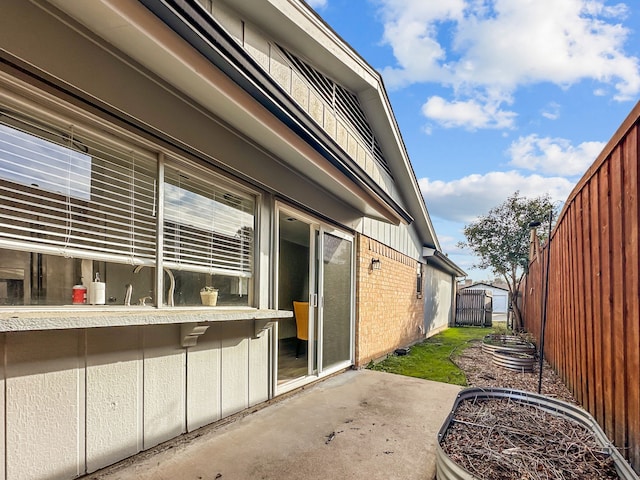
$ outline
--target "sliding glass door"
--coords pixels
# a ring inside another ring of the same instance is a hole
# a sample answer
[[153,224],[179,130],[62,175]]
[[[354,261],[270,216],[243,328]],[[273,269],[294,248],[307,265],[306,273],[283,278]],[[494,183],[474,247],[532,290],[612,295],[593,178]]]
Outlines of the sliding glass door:
[[319,307],[321,351],[321,359],[322,371],[339,366],[351,360],[352,354],[352,266],[353,262],[352,251],[352,240],[322,231],[320,235],[319,249],[321,258],[319,262],[319,282],[320,290],[319,295],[320,303]]
[[279,211],[278,230],[279,241],[277,278],[278,308],[296,310],[292,321],[280,321],[278,331],[278,355],[277,384],[280,391],[286,391],[288,386],[309,381],[310,377],[317,377],[350,365],[353,357],[353,291],[353,236],[331,229],[316,220],[285,209]]

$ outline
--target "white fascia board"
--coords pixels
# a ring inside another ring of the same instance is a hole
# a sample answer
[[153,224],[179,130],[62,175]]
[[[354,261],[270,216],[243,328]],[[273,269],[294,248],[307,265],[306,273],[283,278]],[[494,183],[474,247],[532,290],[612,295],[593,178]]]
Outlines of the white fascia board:
[[391,105],[380,78],[379,88],[360,95],[362,106],[367,114],[372,127],[382,146],[383,153],[389,164],[392,173],[401,193],[406,207],[413,216],[416,227],[428,246],[435,246],[437,250],[441,250],[439,242],[424,200],[421,192],[398,125],[394,116]]
[[492,285],[485,283],[481,282],[479,283],[475,283],[471,285],[459,288],[461,289],[459,290],[468,289],[477,289],[480,287],[486,287],[486,289],[499,290],[506,292],[509,292],[508,288],[503,288],[498,286]]
[[433,266],[454,276],[459,277],[466,277],[467,275],[465,271],[463,270],[444,254],[439,251],[435,251],[431,256],[425,257],[427,261],[427,264]]
[[342,85],[356,93],[371,88],[378,88],[379,76],[375,70],[310,7],[300,0],[263,0],[258,3],[254,0],[223,0],[231,9],[236,11],[264,32],[275,41],[295,47],[296,53],[310,60],[313,65]]

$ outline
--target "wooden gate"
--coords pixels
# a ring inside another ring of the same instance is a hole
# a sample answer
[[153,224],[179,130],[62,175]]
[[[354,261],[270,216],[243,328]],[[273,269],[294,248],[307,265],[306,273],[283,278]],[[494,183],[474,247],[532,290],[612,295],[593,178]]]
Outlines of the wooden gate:
[[490,290],[480,290],[466,289],[458,292],[456,300],[456,311],[455,326],[478,326],[487,327],[492,326],[492,295]]

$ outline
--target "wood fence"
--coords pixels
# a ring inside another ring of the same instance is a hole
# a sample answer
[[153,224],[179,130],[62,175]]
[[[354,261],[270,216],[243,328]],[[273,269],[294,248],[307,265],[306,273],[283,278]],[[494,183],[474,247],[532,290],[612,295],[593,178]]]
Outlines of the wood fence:
[[523,288],[525,329],[539,338],[543,307],[543,287],[545,279],[546,257],[551,249],[544,356],[561,377],[584,408],[594,416],[607,435],[627,458],[636,472],[640,471],[640,271],[639,228],[640,206],[638,194],[640,179],[640,103],[638,103],[568,198],[552,233],[540,256],[532,260]]
[[458,292],[456,300],[456,309],[455,326],[476,326],[487,327],[492,326],[492,296],[490,291],[477,289],[465,289]]

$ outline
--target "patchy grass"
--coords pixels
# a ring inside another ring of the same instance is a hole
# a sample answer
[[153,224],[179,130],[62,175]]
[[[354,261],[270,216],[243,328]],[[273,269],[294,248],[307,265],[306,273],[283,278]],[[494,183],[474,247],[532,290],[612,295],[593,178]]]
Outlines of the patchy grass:
[[464,373],[453,363],[452,358],[459,354],[468,346],[468,342],[475,340],[479,341],[486,335],[493,333],[495,329],[476,327],[456,327],[450,328],[411,347],[409,354],[402,356],[391,355],[381,362],[369,365],[369,369],[453,384],[457,385],[466,386],[467,382]]

